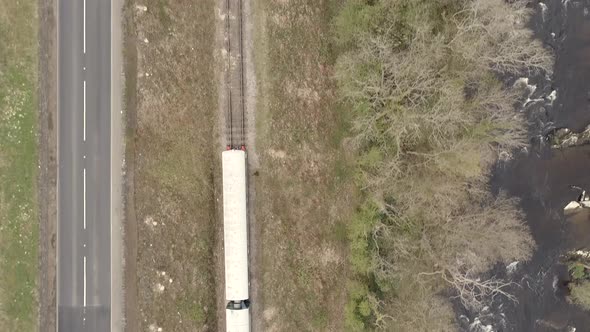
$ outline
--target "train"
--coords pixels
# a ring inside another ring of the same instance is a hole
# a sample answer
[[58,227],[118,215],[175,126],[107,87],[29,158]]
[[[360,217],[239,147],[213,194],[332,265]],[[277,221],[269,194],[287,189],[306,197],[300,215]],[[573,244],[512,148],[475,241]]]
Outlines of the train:
[[248,224],[247,201],[247,183],[246,166],[247,158],[245,149],[229,149],[222,153],[223,208],[224,238],[225,282],[226,322],[226,332],[250,332],[250,311],[248,265]]

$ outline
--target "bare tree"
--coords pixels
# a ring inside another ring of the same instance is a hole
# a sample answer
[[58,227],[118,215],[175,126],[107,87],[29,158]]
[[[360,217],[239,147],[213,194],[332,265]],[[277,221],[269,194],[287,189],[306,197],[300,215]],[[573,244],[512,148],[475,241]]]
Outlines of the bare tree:
[[460,54],[466,59],[477,65],[483,65],[497,72],[517,74],[525,72],[535,72],[542,71],[548,73],[552,73],[553,58],[549,51],[545,50],[540,42],[533,38],[532,31],[526,28],[526,24],[531,11],[526,8],[524,1],[515,1],[509,5],[503,0],[474,0],[461,12],[453,15],[458,32],[449,45],[452,49]]
[[482,309],[488,301],[499,295],[503,296],[508,299],[515,302],[517,301],[516,297],[512,294],[508,292],[508,288],[518,285],[513,282],[507,282],[494,277],[484,278],[470,271],[460,271],[456,266],[452,266],[447,269],[437,271],[430,273],[420,273],[419,276],[440,276],[445,282],[449,284],[456,293],[456,296],[466,308],[478,310]]

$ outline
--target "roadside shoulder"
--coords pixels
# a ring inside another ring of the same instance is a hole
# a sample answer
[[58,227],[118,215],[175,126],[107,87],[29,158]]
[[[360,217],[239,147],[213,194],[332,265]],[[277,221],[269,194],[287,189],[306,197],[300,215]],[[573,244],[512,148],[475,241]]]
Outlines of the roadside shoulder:
[[39,292],[38,299],[39,303],[38,322],[41,331],[56,331],[56,260],[57,194],[57,89],[56,83],[57,79],[57,29],[56,22],[57,0],[38,0],[39,36],[38,113],[38,161],[39,165],[38,180],[38,201],[39,213],[38,217],[39,225],[39,275],[38,286]]

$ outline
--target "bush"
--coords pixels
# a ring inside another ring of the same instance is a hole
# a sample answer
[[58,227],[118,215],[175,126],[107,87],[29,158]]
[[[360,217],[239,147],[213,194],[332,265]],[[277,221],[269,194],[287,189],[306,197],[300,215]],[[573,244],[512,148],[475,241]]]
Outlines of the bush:
[[378,221],[380,217],[378,207],[372,202],[367,200],[357,212],[349,224],[348,231],[348,237],[350,245],[350,262],[353,269],[357,274],[364,275],[366,276],[372,269],[371,237],[370,235],[374,226]]
[[585,265],[577,262],[574,262],[569,264],[568,268],[570,276],[571,276],[574,281],[586,279],[589,277],[586,271]]
[[365,331],[365,324],[361,316],[360,318],[356,310],[358,304],[354,301],[349,300],[345,307],[345,325],[347,330],[352,331]]
[[579,283],[575,283],[570,286],[571,293],[571,297],[574,302],[582,307],[586,310],[590,310],[590,281],[586,280]]
[[349,281],[348,288],[349,298],[345,308],[345,323],[348,329],[352,331],[360,331],[364,330],[365,326],[365,322],[366,318],[370,315],[370,311],[363,314],[359,308],[360,303],[366,302],[369,292],[368,287],[363,283],[356,281]]

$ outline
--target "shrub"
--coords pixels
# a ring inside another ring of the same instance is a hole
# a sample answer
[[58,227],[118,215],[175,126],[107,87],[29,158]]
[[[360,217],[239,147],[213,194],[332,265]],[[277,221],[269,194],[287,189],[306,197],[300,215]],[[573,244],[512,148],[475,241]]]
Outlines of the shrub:
[[571,293],[571,297],[574,302],[582,307],[586,310],[590,310],[590,281],[585,280],[579,283],[575,283],[570,286]]

